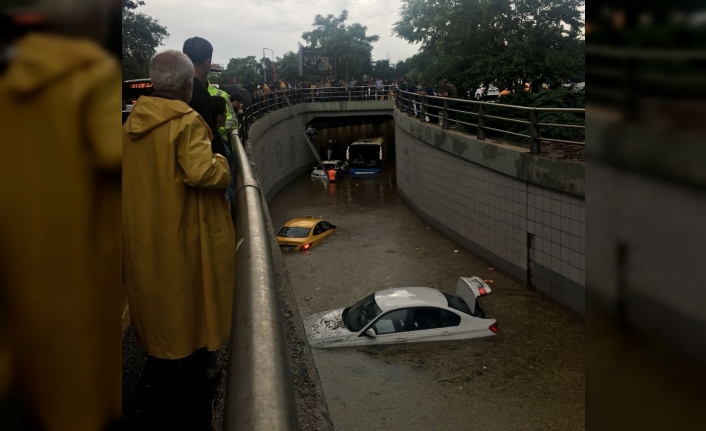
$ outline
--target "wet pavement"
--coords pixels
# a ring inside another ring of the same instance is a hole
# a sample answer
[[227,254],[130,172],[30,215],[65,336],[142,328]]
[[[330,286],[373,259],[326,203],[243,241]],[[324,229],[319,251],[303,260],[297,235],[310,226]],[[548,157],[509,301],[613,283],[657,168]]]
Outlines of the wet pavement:
[[458,277],[475,275],[494,280],[492,293],[481,300],[487,318],[498,319],[499,335],[484,339],[419,343],[385,346],[312,349],[335,430],[585,430],[584,395],[584,325],[566,312],[527,289],[521,282],[502,272],[489,270],[490,264],[460,247],[419,219],[396,193],[394,166],[390,166],[379,179],[345,179],[334,185],[310,179],[308,174],[295,180],[278,194],[269,206],[276,230],[289,219],[310,215],[324,218],[340,228],[325,242],[308,252],[287,252],[283,253],[302,319],[312,313],[350,305],[375,291],[390,287],[427,286],[454,293]]

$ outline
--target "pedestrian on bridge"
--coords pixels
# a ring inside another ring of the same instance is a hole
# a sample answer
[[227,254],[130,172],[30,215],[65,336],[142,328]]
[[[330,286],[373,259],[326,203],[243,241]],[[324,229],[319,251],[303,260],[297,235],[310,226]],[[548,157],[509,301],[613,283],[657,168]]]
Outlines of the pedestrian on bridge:
[[455,128],[456,121],[457,117],[456,108],[457,110],[457,103],[455,99],[458,99],[458,92],[456,87],[446,79],[443,79],[440,84],[441,90],[441,96],[446,98],[453,99],[447,101],[449,112],[448,110],[449,126],[451,128]]
[[223,156],[212,152],[212,132],[202,117],[187,104],[191,99],[194,71],[192,63],[187,56],[171,49],[155,56],[150,67],[150,76],[155,90],[150,97],[142,97],[122,129],[122,213],[123,257],[130,314],[136,340],[148,356],[143,395],[147,408],[142,407],[141,426],[154,429],[210,430],[210,411],[208,371],[212,356],[208,353],[218,350],[229,336],[233,295],[235,259],[235,232],[223,191],[231,181],[228,163]]

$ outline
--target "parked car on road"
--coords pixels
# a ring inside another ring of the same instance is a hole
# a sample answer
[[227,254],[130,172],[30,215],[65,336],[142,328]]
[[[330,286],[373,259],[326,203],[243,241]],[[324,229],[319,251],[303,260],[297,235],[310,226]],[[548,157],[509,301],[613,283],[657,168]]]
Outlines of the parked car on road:
[[429,287],[410,287],[381,290],[369,296],[352,306],[316,313],[303,320],[310,346],[317,347],[359,346],[445,340],[454,340],[485,337],[496,335],[499,330],[495,319],[485,319],[485,314],[478,304],[478,298],[487,295],[491,290],[485,282],[478,277],[459,277],[455,296]]
[[299,218],[290,220],[281,228],[277,234],[277,239],[281,249],[294,251],[303,250],[308,250],[318,245],[334,233],[338,227],[322,219],[316,219],[311,216],[307,216],[304,218]]

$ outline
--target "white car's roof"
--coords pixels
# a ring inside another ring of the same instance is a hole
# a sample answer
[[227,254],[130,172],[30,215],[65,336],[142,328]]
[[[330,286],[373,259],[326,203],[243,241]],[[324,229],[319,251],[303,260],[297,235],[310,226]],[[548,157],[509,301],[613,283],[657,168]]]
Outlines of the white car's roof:
[[375,294],[375,300],[377,304],[383,312],[400,308],[411,307],[430,306],[447,307],[448,303],[445,297],[439,290],[425,287],[407,287],[405,288],[396,288],[379,291]]

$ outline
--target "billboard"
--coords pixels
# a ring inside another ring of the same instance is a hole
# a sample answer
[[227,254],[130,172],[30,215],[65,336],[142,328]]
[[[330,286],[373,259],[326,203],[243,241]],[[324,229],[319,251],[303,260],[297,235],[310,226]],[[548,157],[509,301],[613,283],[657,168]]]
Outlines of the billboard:
[[299,71],[300,76],[328,76],[334,74],[334,62],[332,58],[324,56],[320,48],[310,48],[300,47],[299,56]]

